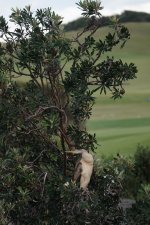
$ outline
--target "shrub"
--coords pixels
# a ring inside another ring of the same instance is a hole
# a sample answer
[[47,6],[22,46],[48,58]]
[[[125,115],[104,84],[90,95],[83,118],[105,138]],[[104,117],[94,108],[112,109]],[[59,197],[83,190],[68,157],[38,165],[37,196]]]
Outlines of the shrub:
[[134,157],[135,163],[135,170],[136,176],[138,176],[140,180],[140,182],[145,183],[150,183],[150,171],[149,173],[150,169],[150,147],[146,147],[139,145],[136,152]]
[[110,175],[104,174],[106,175],[101,175],[95,174],[94,183],[90,185],[90,189],[86,192],[82,192],[79,188],[70,183],[65,187],[61,196],[62,198],[61,222],[64,224],[73,225],[95,224],[97,225],[102,224],[110,224],[121,225],[125,218],[124,214],[123,209],[119,207],[120,195],[122,190],[119,182],[116,177]]
[[136,202],[132,207],[132,208],[127,210],[127,216],[128,224],[133,225],[146,225],[150,224],[150,185],[142,185],[139,191],[138,197]]
[[97,169],[101,174],[106,173],[113,176],[117,177],[121,184],[123,188],[122,193],[122,197],[131,197],[131,198],[137,194],[137,191],[140,186],[140,184],[139,180],[137,176],[135,176],[135,170],[133,157],[126,157],[122,155],[118,154],[112,158],[104,158],[97,162],[96,167]]

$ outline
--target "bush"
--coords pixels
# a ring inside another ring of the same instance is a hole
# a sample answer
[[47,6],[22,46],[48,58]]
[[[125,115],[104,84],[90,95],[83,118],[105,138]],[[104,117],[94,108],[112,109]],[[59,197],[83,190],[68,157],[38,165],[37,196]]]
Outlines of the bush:
[[132,157],[126,157],[118,154],[111,159],[107,159],[105,158],[101,159],[99,163],[96,164],[97,168],[102,174],[104,170],[108,174],[118,177],[123,187],[123,195],[126,197],[137,198],[139,194],[139,189],[141,188],[141,184],[149,184],[150,182],[150,173],[149,175],[150,167],[150,148],[139,145],[138,146],[134,156]]
[[134,157],[135,163],[135,172],[136,176],[138,176],[140,180],[140,182],[145,183],[150,183],[150,147],[146,147],[139,145],[136,152]]
[[[18,87],[15,83],[9,84],[9,88],[3,89],[3,97],[1,101],[0,120],[1,118],[1,128],[0,132],[1,138],[0,149],[1,147],[0,158],[0,175],[1,179],[0,188],[1,192],[0,197],[0,202],[1,224],[6,225],[10,222],[14,222],[14,224],[25,225],[35,224],[36,225],[52,225],[61,224],[75,225],[88,223],[99,224],[116,224],[120,225],[124,219],[124,214],[121,208],[119,208],[119,203],[122,190],[118,178],[113,174],[108,176],[108,171],[98,171],[94,174],[88,191],[84,192],[71,182],[70,176],[64,178],[63,171],[63,157],[59,148],[55,147],[60,144],[52,142],[40,131],[50,130],[42,120],[36,122],[36,129],[31,123],[24,120],[22,116],[22,108],[28,107],[28,110],[33,110],[36,105],[34,99],[36,96],[36,101],[44,103],[43,95],[40,91],[35,96],[36,88],[30,81],[23,87]],[[72,164],[67,166],[71,171]]]
[[132,206],[132,208],[127,210],[127,216],[128,224],[133,225],[149,225],[150,223],[150,185],[142,185],[139,191],[138,196],[136,203]]
[[68,183],[63,190],[61,197],[62,205],[61,216],[61,220],[62,224],[74,225],[97,224],[95,225],[104,224],[110,224],[121,225],[125,219],[123,210],[119,207],[120,195],[122,190],[119,182],[116,177],[105,174],[106,175],[101,175],[95,174],[94,184],[91,183],[89,191],[83,192],[78,188],[71,183]]
[[149,152],[149,147],[139,146],[138,146],[137,150],[132,158],[127,158],[119,155],[119,154],[112,159],[101,159],[99,163],[95,165],[97,169],[96,171],[100,174],[105,174],[105,173],[110,176],[116,177],[122,187],[121,198],[131,198],[135,200],[135,202],[132,206],[131,208],[127,208],[126,211],[126,224],[135,225],[149,225],[150,223],[150,194],[149,171],[149,162],[150,158],[149,156],[150,150]]
[[98,162],[96,166],[98,171],[100,171],[100,173],[106,173],[113,176],[117,177],[121,184],[123,188],[122,193],[122,197],[131,197],[131,198],[137,194],[137,191],[140,186],[140,183],[138,178],[135,174],[134,162],[133,157],[126,157],[119,154],[118,154],[112,158],[104,158],[99,161]]

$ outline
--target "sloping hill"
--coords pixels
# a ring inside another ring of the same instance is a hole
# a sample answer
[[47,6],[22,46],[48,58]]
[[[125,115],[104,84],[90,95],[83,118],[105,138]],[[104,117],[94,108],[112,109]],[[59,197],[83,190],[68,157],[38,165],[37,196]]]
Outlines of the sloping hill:
[[[88,127],[90,131],[97,133],[98,142],[102,146],[98,148],[98,154],[110,155],[119,152],[127,155],[132,154],[135,150],[138,143],[145,145],[150,145],[150,23],[127,23],[126,25],[129,29],[131,34],[131,38],[123,49],[115,48],[113,52],[109,54],[112,55],[116,58],[120,58],[127,62],[132,62],[136,64],[138,71],[137,79],[132,81],[126,85],[126,93],[122,100],[115,101],[111,99],[107,95],[98,97],[98,93],[97,95],[96,106],[95,104],[93,115],[91,119],[88,123]],[[103,27],[96,35],[96,38],[103,37],[108,32],[108,28]]]

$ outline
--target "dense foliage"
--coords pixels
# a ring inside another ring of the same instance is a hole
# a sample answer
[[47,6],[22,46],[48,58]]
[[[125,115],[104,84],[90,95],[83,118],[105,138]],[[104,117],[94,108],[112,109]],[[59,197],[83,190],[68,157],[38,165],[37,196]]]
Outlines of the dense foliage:
[[[76,185],[71,183],[75,159],[66,155],[66,149],[83,148],[89,151],[94,151],[96,144],[96,137],[86,132],[85,121],[90,118],[94,99],[93,94],[97,91],[105,94],[109,91],[114,99],[122,97],[125,92],[124,87],[125,82],[136,77],[137,70],[133,63],[128,64],[113,58],[106,57],[104,61],[100,60],[102,55],[112,50],[114,46],[119,45],[123,47],[125,43],[130,37],[129,31],[115,19],[110,24],[114,31],[105,36],[105,40],[95,40],[92,35],[101,27],[97,20],[101,18],[101,2],[88,0],[77,3],[83,13],[90,21],[81,32],[71,39],[66,38],[61,27],[62,18],[49,9],[39,9],[33,14],[29,5],[22,9],[13,9],[9,19],[14,25],[13,32],[3,16],[0,17],[0,35],[3,40],[0,45],[0,128],[0,175],[1,179],[0,188],[0,198],[1,224],[7,224],[11,221],[15,224],[34,224],[38,225],[55,224],[85,224],[89,223],[102,224],[121,224],[124,217],[122,210],[118,206],[121,187],[118,179],[113,176],[107,176],[103,174],[97,174],[89,187],[89,193],[84,193]],[[27,82],[23,87],[14,82],[19,79],[26,78]],[[66,183],[68,182],[70,187],[66,188]]]
[[150,184],[146,184],[148,185],[142,185],[140,189],[139,188],[138,196],[136,200],[135,204],[133,204],[132,208],[127,210],[127,219],[129,224],[134,225],[146,225],[150,224]]
[[135,155],[135,169],[137,177],[139,177],[140,181],[141,181],[148,184],[149,182],[150,184],[150,173],[149,175],[150,167],[150,149],[147,145],[147,147],[145,147],[139,145]]
[[138,199],[140,195],[140,189],[150,184],[150,176],[149,172],[150,160],[150,147],[145,147],[141,145],[138,145],[134,155],[129,157],[126,157],[122,155],[118,154],[112,158],[101,158],[101,160],[98,160],[97,166],[97,170],[102,172],[104,171],[108,174],[112,175],[116,177],[117,176],[120,181],[124,189],[121,195],[127,198],[131,198]]
[[150,180],[149,182],[150,176],[149,172],[150,158],[149,156],[150,152],[150,148],[138,145],[137,149],[133,157],[127,158],[123,156],[119,155],[119,154],[112,159],[104,158],[97,162],[96,166],[96,170],[101,174],[105,173],[110,176],[117,178],[123,188],[121,195],[121,197],[126,199],[126,220],[127,224],[134,225],[144,225],[144,224],[148,225],[150,222]]

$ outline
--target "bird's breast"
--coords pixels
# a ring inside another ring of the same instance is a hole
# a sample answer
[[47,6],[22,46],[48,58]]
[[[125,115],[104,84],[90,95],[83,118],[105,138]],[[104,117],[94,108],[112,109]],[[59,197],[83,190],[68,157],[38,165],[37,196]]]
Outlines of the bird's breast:
[[82,156],[82,160],[86,162],[86,163],[90,163],[93,164],[93,156],[91,154],[87,153],[83,153]]
[[82,168],[82,173],[81,171],[82,175],[88,174],[86,175],[91,176],[93,169],[93,164],[89,163],[84,162],[86,161],[81,160]]

